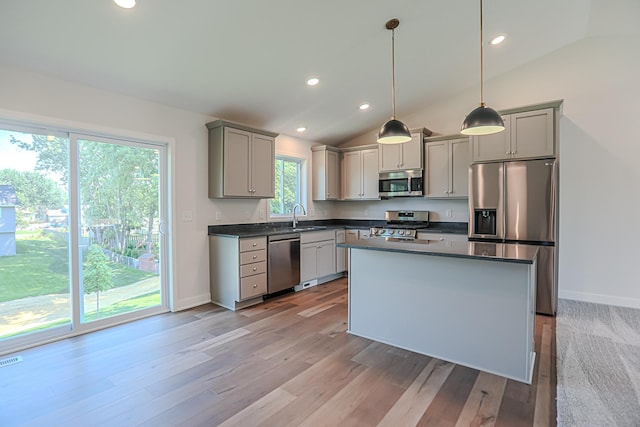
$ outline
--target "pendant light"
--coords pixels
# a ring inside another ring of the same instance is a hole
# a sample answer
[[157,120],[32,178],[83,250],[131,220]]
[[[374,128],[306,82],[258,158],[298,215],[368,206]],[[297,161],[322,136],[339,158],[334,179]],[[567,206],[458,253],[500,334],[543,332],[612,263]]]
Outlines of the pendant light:
[[480,0],[480,95],[480,106],[475,109],[467,115],[462,125],[461,133],[467,135],[485,135],[500,132],[505,129],[504,123],[500,114],[493,109],[484,104],[483,81],[483,0]]
[[378,135],[377,142],[383,144],[395,144],[407,142],[411,140],[411,135],[407,125],[396,119],[395,104],[395,28],[397,28],[399,24],[399,19],[391,19],[386,24],[386,29],[391,30],[392,32],[392,118],[381,127]]

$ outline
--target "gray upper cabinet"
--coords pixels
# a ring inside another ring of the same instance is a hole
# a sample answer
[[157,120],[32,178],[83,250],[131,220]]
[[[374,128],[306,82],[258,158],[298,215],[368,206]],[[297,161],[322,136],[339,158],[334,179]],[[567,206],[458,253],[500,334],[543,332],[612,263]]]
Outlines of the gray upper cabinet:
[[313,172],[312,187],[312,194],[313,200],[338,200],[340,197],[340,189],[341,185],[340,174],[340,150],[330,146],[312,146],[312,168]]
[[554,108],[546,108],[536,110],[516,112],[511,114],[506,114],[502,116],[505,123],[505,131],[495,134],[471,137],[473,162],[550,157],[555,155],[555,143]]
[[424,195],[430,198],[468,198],[468,169],[470,162],[470,156],[469,137],[455,135],[450,137],[439,137],[434,140],[428,140],[425,144],[425,172]]
[[419,169],[423,167],[422,163],[423,155],[423,139],[426,132],[430,134],[430,131],[416,130],[418,131],[411,131],[412,140],[408,142],[400,144],[378,144],[379,148],[379,159],[378,168],[380,172],[384,172],[400,170]]
[[370,146],[363,148],[346,149],[342,154],[343,158],[342,162],[343,172],[343,188],[342,195],[343,200],[379,199],[378,184],[378,148],[365,148]]
[[275,138],[277,134],[221,120],[206,124],[209,131],[209,198],[274,198],[274,182]]

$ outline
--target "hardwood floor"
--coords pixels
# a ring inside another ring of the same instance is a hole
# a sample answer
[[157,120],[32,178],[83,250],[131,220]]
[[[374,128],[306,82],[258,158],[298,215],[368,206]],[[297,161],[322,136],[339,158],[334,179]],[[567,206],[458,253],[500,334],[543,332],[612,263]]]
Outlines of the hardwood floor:
[[553,318],[537,316],[536,325],[536,364],[532,386],[347,334],[347,280],[339,280],[272,300],[258,306],[235,312],[209,305],[178,313],[161,315],[21,352],[24,362],[0,368],[0,426],[54,426],[61,425],[122,426],[140,425],[157,426],[338,426],[555,426],[556,412],[555,323]]

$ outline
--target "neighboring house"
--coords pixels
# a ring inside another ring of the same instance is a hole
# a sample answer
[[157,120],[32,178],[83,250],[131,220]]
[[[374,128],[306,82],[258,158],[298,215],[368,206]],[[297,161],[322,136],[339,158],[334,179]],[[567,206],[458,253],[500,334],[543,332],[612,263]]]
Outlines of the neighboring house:
[[18,204],[18,200],[14,189],[12,185],[0,185],[0,256],[7,256],[16,255],[16,207]]

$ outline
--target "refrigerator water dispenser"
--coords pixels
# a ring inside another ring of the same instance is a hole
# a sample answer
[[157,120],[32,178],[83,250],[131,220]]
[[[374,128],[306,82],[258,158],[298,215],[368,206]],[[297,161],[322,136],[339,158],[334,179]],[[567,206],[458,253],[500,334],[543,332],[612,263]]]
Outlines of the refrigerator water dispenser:
[[497,231],[496,227],[497,221],[497,209],[474,209],[474,234],[479,235],[493,236],[497,236]]

